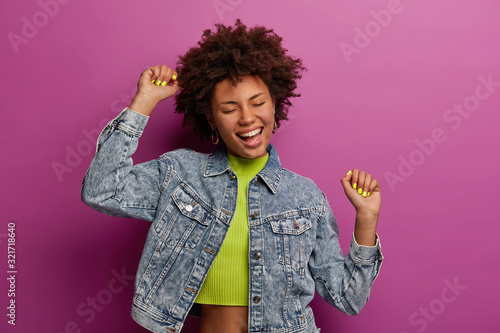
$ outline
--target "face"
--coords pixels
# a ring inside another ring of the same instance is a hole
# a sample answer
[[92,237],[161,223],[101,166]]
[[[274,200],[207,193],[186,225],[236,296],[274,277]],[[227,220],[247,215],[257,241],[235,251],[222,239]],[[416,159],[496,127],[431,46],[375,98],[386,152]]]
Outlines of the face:
[[230,79],[227,78],[216,85],[211,101],[212,113],[208,120],[212,127],[216,127],[230,154],[246,158],[256,158],[265,156],[267,153],[266,149],[269,143],[272,133],[274,125],[274,104],[269,92],[267,85],[257,76],[246,75],[241,77],[242,81],[233,86]]

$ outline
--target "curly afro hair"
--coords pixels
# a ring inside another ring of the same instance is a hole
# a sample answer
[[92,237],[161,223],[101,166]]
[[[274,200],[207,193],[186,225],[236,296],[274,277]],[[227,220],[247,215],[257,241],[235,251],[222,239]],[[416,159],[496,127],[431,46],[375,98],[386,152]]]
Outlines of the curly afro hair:
[[207,115],[211,114],[211,100],[216,84],[227,78],[231,80],[234,86],[241,81],[240,77],[246,75],[256,75],[266,83],[272,98],[275,103],[275,118],[277,129],[281,120],[287,120],[288,109],[292,104],[289,98],[301,96],[293,92],[297,88],[296,80],[301,78],[301,72],[306,69],[302,64],[302,60],[293,58],[286,54],[287,50],[281,46],[282,38],[271,30],[259,25],[249,29],[238,19],[233,27],[216,24],[217,31],[213,32],[209,29],[205,30],[197,47],[190,48],[187,53],[179,58],[176,69],[181,90],[176,96],[176,105],[175,112],[184,114],[183,126],[187,125],[191,126],[201,139],[211,137],[211,128],[207,120]]

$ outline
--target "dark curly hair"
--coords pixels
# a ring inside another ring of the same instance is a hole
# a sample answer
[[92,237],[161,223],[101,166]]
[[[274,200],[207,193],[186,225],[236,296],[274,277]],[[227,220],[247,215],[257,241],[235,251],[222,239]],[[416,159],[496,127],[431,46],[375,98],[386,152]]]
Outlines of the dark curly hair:
[[276,126],[280,127],[280,120],[287,120],[288,109],[292,104],[289,98],[301,96],[293,92],[297,88],[296,80],[301,78],[301,72],[306,69],[302,64],[302,60],[293,58],[286,54],[287,50],[281,46],[282,38],[269,29],[262,26],[258,26],[248,29],[238,18],[234,27],[216,23],[217,32],[213,32],[209,29],[205,30],[197,47],[193,47],[184,55],[179,58],[176,69],[181,90],[176,96],[176,105],[175,112],[184,114],[183,126],[187,125],[191,126],[201,139],[211,137],[211,128],[207,120],[207,115],[211,114],[211,100],[216,84],[227,78],[231,79],[233,86],[241,81],[241,76],[248,75],[256,75],[266,83],[272,98],[275,103],[275,116]]

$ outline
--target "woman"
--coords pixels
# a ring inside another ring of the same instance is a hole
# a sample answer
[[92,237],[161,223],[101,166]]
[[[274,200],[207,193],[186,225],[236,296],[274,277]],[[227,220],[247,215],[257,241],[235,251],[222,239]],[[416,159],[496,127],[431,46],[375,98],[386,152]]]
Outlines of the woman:
[[[370,174],[354,169],[340,179],[346,194],[356,210],[356,221],[349,255],[343,255],[338,242],[338,228],[327,198],[312,181],[282,168],[276,150],[269,142],[282,120],[286,120],[291,97],[300,96],[293,92],[303,69],[301,61],[287,55],[279,36],[264,27],[247,28],[238,19],[234,27],[217,25],[217,31],[206,30],[200,42],[181,57],[176,71],[164,65],[150,67],[141,74],[136,95],[131,104],[103,130],[98,140],[97,151],[82,184],[82,200],[91,207],[111,215],[144,219],[152,222],[136,276],[132,315],[139,324],[154,332],[179,332],[188,313],[202,316],[200,332],[318,332],[312,311],[308,305],[317,291],[325,300],[347,314],[356,315],[367,301],[372,284],[379,272],[382,256],[376,230],[381,201],[379,184]],[[156,160],[134,165],[131,157],[152,111],[158,102],[179,92],[176,96],[176,111],[184,114],[184,122],[192,127],[199,136],[221,144],[209,155],[183,149],[168,152]]]

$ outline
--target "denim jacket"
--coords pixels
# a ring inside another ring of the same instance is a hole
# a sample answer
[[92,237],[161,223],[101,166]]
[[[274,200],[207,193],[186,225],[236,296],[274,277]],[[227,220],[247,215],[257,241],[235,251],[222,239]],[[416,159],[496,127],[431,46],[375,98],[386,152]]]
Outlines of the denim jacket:
[[[220,146],[211,154],[205,154],[186,149],[171,151],[150,162],[133,165],[132,156],[149,118],[126,108],[104,128],[98,139],[96,153],[83,180],[81,191],[83,201],[92,208],[113,216],[138,218],[152,222],[137,271],[132,309],[132,316],[137,323],[154,332],[180,332],[187,314],[197,311],[194,301],[222,244],[236,209],[238,187],[236,176],[229,166],[224,144]],[[247,197],[249,232],[249,273],[248,332],[305,332],[309,333],[318,332],[309,304],[316,292],[326,301],[348,315],[358,314],[368,299],[372,285],[379,272],[383,258],[378,237],[376,246],[359,246],[353,236],[348,256],[344,255],[339,245],[337,223],[325,195],[311,180],[282,168],[275,147],[268,145],[269,159],[266,165],[249,184]]]

